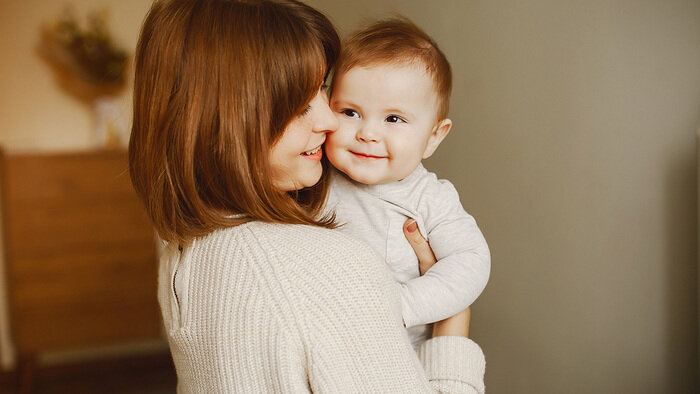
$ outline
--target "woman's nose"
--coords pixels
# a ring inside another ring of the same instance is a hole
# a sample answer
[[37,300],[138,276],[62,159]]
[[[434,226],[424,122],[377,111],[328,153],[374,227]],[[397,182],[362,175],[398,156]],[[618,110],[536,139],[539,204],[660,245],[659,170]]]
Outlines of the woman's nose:
[[338,120],[329,107],[328,98],[325,92],[319,92],[316,98],[317,104],[314,106],[319,110],[315,111],[315,116],[313,130],[315,132],[332,132],[338,129],[339,124]]

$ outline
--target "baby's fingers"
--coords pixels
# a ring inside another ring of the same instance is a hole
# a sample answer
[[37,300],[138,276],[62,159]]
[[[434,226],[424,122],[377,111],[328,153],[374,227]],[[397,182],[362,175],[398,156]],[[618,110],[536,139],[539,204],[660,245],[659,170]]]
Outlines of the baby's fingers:
[[433,252],[427,240],[424,239],[418,230],[415,220],[409,218],[404,224],[403,229],[405,237],[414,250],[419,261],[420,274],[422,275],[437,261]]

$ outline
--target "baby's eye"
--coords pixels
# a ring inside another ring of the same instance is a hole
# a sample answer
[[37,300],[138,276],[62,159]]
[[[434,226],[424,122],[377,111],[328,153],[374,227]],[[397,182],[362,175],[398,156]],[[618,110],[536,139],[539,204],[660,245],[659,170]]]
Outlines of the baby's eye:
[[386,120],[387,122],[392,123],[405,123],[405,120],[398,116],[394,115],[391,115],[386,118]]
[[359,118],[359,114],[355,111],[351,109],[346,109],[341,112],[346,116],[354,118]]

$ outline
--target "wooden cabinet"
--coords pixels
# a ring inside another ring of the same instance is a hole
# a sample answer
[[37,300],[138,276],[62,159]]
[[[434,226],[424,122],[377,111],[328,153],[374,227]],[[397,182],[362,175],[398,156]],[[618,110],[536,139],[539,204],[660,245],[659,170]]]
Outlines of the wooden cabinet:
[[31,355],[36,353],[142,340],[160,337],[160,314],[156,298],[157,262],[154,234],[150,222],[130,184],[126,151],[91,151],[87,152],[49,154],[4,152],[1,156],[2,182],[2,207],[6,280],[8,288],[11,336],[18,355]]

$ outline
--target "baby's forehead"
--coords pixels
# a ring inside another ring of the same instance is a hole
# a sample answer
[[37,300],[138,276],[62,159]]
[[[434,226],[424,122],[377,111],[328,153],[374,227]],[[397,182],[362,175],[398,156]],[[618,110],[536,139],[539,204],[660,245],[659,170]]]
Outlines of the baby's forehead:
[[387,73],[402,71],[414,71],[428,76],[434,89],[437,84],[436,78],[432,74],[425,62],[419,59],[411,58],[395,58],[397,59],[387,60],[381,59],[377,60],[360,62],[346,66],[341,65],[336,72],[334,79],[334,81],[343,75],[351,71],[359,68],[372,69],[380,69]]
[[373,91],[383,97],[392,96],[397,99],[413,98],[432,101],[440,99],[435,79],[421,62],[415,61],[401,61],[391,62],[390,61],[358,64],[345,69],[336,74],[333,79],[333,88],[331,94],[332,99],[340,92],[344,99],[348,93],[352,96],[358,94],[365,95]]

